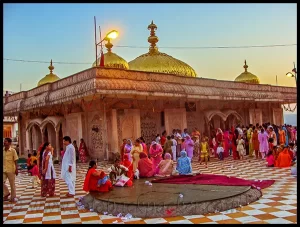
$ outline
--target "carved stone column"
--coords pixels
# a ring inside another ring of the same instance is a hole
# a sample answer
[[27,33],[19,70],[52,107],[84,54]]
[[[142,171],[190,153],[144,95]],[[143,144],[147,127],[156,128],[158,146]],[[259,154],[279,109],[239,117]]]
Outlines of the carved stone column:
[[117,118],[117,113],[116,109],[112,109],[111,112],[111,123],[112,127],[111,132],[111,151],[114,152],[118,152],[119,149],[117,148],[119,147],[118,144],[118,135]]
[[[33,129],[32,127],[29,131],[29,138],[28,136],[29,142],[28,146],[29,148],[29,152],[31,152],[32,154],[33,148],[32,131]],[[23,153],[26,154],[27,154],[26,156],[27,158],[28,153],[27,151]]]
[[107,127],[106,112],[106,105],[104,102],[103,109],[103,125],[104,123],[103,128],[104,128],[103,133],[104,131],[103,136],[103,140],[104,154],[105,160],[109,160],[108,148],[107,143]]
[[57,130],[57,127],[55,131],[56,135],[56,155],[55,160],[59,160],[60,154],[60,149],[59,134],[59,127]]

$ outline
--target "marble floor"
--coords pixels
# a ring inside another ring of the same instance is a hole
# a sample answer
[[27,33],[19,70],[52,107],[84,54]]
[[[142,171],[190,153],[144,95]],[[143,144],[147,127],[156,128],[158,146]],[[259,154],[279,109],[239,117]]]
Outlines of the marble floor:
[[[212,160],[209,164],[207,168],[197,162],[193,162],[193,171],[199,170],[203,173],[210,173],[222,175],[233,176],[248,179],[274,179],[275,183],[270,187],[262,190],[263,196],[257,201],[246,206],[241,207],[223,212],[204,215],[199,215],[144,219],[136,217],[127,220],[107,214],[106,215],[86,210],[78,205],[79,198],[86,194],[82,189],[84,178],[88,168],[88,164],[77,164],[76,196],[73,198],[66,198],[67,188],[65,183],[59,179],[56,180],[56,196],[51,198],[42,198],[40,195],[40,187],[32,189],[30,179],[26,172],[21,172],[16,179],[17,195],[17,202],[13,203],[7,202],[3,202],[3,224],[21,223],[46,224],[85,223],[93,223],[104,224],[109,223],[118,224],[141,223],[146,224],[159,223],[172,224],[187,223],[191,224],[206,223],[233,223],[231,224],[240,223],[269,223],[284,224],[297,223],[297,178],[290,175],[290,168],[267,168],[264,161],[252,159],[248,158],[242,161],[234,161],[229,157],[224,161]],[[98,168],[106,170],[109,166],[104,163],[98,165]],[[60,168],[57,164],[55,168],[58,175],[60,174]],[[7,180],[6,184],[9,185]]]

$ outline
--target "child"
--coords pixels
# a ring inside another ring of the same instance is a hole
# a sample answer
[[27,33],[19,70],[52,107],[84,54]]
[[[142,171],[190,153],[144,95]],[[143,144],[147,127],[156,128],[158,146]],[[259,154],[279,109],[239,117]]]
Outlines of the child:
[[30,172],[32,177],[31,176],[32,188],[35,188],[35,184],[36,182],[39,186],[40,184],[38,176],[39,173],[37,165],[37,160],[35,160],[34,159],[33,164],[32,168],[28,171]]
[[237,150],[241,160],[245,159],[244,158],[245,153],[245,149],[244,147],[245,143],[243,139],[242,140],[242,135],[240,134],[238,135],[237,144]]
[[34,166],[34,160],[38,160],[37,159],[36,155],[37,157],[37,152],[35,151],[34,151],[32,156],[31,154],[31,158],[30,165],[33,166]]
[[[120,159],[116,158],[115,161],[114,165],[112,166],[108,169],[109,173],[109,177],[113,185],[117,183],[117,182],[123,174],[126,176],[126,172],[128,171],[128,168],[120,164]],[[132,185],[132,181],[130,179],[125,185],[127,186],[131,186]]]
[[205,136],[204,138],[203,136],[202,141],[200,145],[201,159],[200,163],[201,165],[204,160],[205,162],[205,166],[207,169],[208,154],[209,150],[209,146],[206,140],[205,141]]
[[273,155],[273,151],[271,150],[270,149],[266,157],[267,165],[267,167],[274,167],[275,159]]
[[31,154],[28,154],[27,165],[27,167],[28,173],[31,168],[32,168],[31,163]]
[[217,153],[219,157],[220,160],[223,160],[223,156],[224,148],[222,147],[222,143],[219,143],[219,145],[217,149]]

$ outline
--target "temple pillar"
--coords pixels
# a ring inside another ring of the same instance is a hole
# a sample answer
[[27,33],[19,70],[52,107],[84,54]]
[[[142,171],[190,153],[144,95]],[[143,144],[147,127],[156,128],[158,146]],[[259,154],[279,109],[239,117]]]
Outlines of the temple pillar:
[[116,152],[119,150],[118,137],[117,119],[117,113],[116,109],[112,109],[111,112],[111,127],[112,125],[111,132],[111,151]]
[[59,160],[60,154],[60,148],[59,133],[59,128],[55,130],[56,142],[56,155],[55,160]]
[[[29,151],[30,152],[32,153],[33,149],[33,145],[32,134],[33,127],[31,127],[31,129],[29,131],[29,141],[28,139],[29,143],[29,145],[28,143],[29,147],[28,145]],[[28,155],[28,151],[27,151],[23,153],[26,153],[26,157]]]

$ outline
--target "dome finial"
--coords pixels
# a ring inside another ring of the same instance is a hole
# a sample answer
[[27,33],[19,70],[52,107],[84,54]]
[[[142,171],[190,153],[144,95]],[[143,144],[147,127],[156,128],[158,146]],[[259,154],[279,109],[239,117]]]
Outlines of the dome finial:
[[148,30],[150,30],[150,36],[148,37],[148,41],[150,44],[149,53],[154,53],[158,51],[158,47],[157,49],[156,44],[159,40],[157,36],[155,34],[155,30],[157,30],[157,26],[153,23],[153,19],[151,23],[148,27]]
[[247,66],[246,59],[244,63],[245,63],[244,67],[246,73],[247,72],[248,64]]
[[105,47],[106,47],[108,52],[111,52],[111,48],[112,50],[113,45],[110,41],[110,39],[108,39],[106,45],[105,43]]
[[54,69],[54,66],[52,64],[52,60],[51,58],[50,65],[48,68],[50,71],[50,73],[51,75]]

